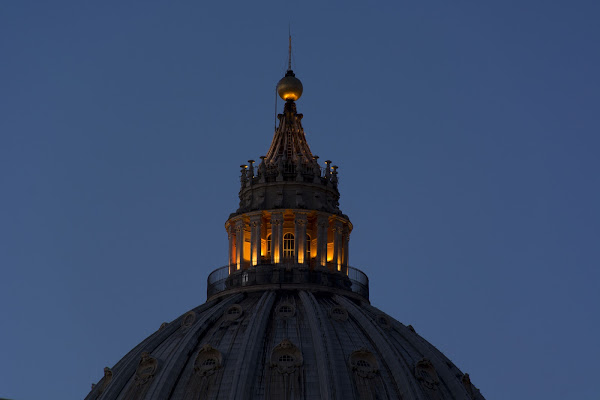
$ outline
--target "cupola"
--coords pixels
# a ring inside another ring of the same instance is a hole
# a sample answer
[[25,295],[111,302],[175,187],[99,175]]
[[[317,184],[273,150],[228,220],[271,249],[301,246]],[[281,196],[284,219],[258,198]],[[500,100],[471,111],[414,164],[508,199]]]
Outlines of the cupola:
[[274,280],[272,274],[282,268],[298,276],[294,280],[307,283],[315,271],[327,274],[327,283],[336,282],[333,286],[351,291],[353,281],[348,277],[360,275],[361,286],[359,296],[368,299],[368,287],[366,275],[349,266],[349,238],[353,227],[348,217],[339,210],[338,169],[329,159],[322,166],[318,161],[319,157],[312,154],[302,124],[303,115],[297,112],[296,100],[300,99],[303,89],[302,84],[291,69],[291,42],[290,38],[288,70],[277,86],[277,92],[285,102],[282,113],[278,115],[278,122],[270,147],[258,164],[252,159],[241,166],[239,207],[228,219],[225,224],[229,240],[229,250],[227,278],[223,270],[215,276],[215,281],[227,281],[227,288],[209,287],[209,297],[224,289],[254,286],[252,279]]

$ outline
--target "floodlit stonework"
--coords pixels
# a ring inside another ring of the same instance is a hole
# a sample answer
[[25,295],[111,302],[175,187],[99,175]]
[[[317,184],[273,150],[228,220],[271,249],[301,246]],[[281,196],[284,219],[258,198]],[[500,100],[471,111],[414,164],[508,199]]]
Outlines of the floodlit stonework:
[[349,265],[349,238],[353,227],[348,217],[339,210],[338,169],[328,159],[322,167],[309,148],[295,103],[304,89],[290,68],[279,84],[278,93],[286,101],[270,148],[257,166],[253,160],[242,166],[239,208],[227,220],[225,226],[229,239],[228,264],[212,272],[208,277],[207,302],[169,323],[165,323],[112,367],[104,369],[104,376],[92,389],[86,400],[107,399],[186,399],[401,399],[405,400],[484,399],[468,377],[439,351],[419,335],[411,325],[406,326],[369,304],[369,283],[365,273]]

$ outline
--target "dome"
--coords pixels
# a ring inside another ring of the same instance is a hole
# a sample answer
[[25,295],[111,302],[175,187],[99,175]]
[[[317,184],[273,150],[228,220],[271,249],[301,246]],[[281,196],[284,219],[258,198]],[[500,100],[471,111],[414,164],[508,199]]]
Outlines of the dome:
[[228,238],[228,264],[208,275],[207,302],[161,327],[123,357],[113,368],[105,368],[103,377],[87,396],[86,400],[119,400],[282,399],[297,400],[322,399],[483,400],[481,394],[455,365],[409,326],[405,326],[370,304],[368,275],[349,264],[349,243],[353,225],[339,207],[338,168],[328,159],[322,167],[309,148],[295,102],[302,93],[302,85],[290,69],[278,85],[278,93],[286,102],[268,152],[255,169],[254,159],[241,166],[239,208],[224,222]]
[[115,365],[85,399],[376,399],[483,399],[479,392],[453,363],[409,326],[404,325],[362,299],[326,290],[317,291],[308,288],[292,290],[262,290],[231,293],[215,298],[162,326]]

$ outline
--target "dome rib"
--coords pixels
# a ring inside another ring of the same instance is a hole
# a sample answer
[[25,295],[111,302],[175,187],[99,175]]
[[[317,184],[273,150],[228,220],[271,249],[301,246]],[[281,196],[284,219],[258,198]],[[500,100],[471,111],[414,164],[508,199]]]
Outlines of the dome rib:
[[[381,332],[376,323],[372,320],[353,302],[341,296],[334,295],[334,300],[345,307],[348,311],[351,317],[355,319],[361,328],[365,330],[365,334],[373,343],[378,350],[381,356],[387,355],[389,356],[384,358],[393,379],[395,386],[402,399],[426,400],[419,391],[408,391],[413,385],[401,371],[405,371],[411,367],[407,365],[401,365],[398,359],[395,349],[390,344],[386,338]],[[388,357],[393,354],[395,357]]]
[[[183,332],[183,336],[176,345],[175,349],[171,350],[171,346],[165,349],[158,347],[151,353],[161,361],[166,359],[166,362],[159,366],[161,370],[149,388],[145,398],[150,399],[162,400],[169,397],[180,374],[198,343],[197,338],[203,336],[206,332],[216,321],[223,313],[228,306],[240,299],[240,296],[233,296],[226,299],[214,307],[210,308],[200,315],[196,315],[196,320]],[[185,329],[183,326],[179,329]]]
[[255,318],[252,318],[250,323],[246,329],[246,334],[244,338],[245,347],[240,349],[240,353],[241,357],[237,358],[236,369],[239,373],[235,374],[229,398],[232,400],[245,398],[250,389],[249,378],[254,377],[255,370],[251,367],[256,365],[259,352],[256,349],[258,340],[265,336],[265,332],[267,327],[268,317],[271,313],[275,298],[275,294],[271,291],[263,293],[259,302],[256,308],[260,310],[267,310]]
[[313,340],[317,362],[317,368],[319,376],[323,378],[319,380],[319,386],[321,398],[325,399],[332,398],[327,382],[334,382],[334,388],[338,386],[338,380],[336,374],[331,374],[331,365],[329,361],[329,354],[330,344],[327,335],[324,335],[323,324],[322,325],[323,316],[317,304],[313,294],[303,291],[299,291],[298,295],[306,311],[308,321]]

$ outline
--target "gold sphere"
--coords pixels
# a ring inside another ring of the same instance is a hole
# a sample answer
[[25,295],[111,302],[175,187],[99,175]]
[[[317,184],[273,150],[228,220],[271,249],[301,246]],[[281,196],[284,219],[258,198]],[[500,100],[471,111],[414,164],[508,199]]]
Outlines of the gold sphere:
[[303,91],[303,86],[300,80],[295,77],[291,71],[287,71],[289,72],[278,82],[277,87],[277,91],[280,97],[284,100],[290,100],[294,101],[298,100],[301,96]]

